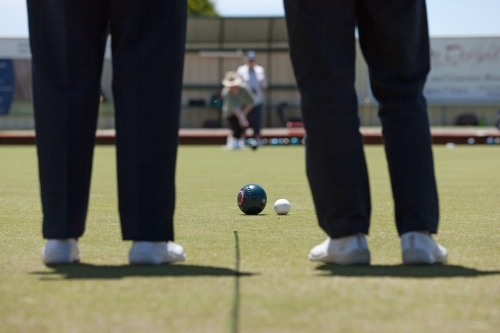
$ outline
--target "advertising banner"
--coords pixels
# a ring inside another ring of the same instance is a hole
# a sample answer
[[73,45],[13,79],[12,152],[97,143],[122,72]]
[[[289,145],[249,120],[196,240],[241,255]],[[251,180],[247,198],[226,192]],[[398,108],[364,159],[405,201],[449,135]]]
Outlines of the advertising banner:
[[486,104],[492,104],[500,102],[500,38],[432,38],[431,43],[431,70],[424,91],[425,96],[430,103],[455,104],[471,103]]

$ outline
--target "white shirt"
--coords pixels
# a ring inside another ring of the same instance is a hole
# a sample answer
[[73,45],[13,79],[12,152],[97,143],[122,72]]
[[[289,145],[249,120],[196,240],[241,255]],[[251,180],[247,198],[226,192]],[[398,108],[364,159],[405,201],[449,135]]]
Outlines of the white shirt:
[[263,103],[263,94],[262,89],[266,89],[268,85],[267,80],[265,75],[265,71],[263,67],[255,64],[251,70],[248,65],[245,65],[238,67],[237,72],[238,76],[240,76],[244,82],[248,84],[253,91],[255,95],[254,100],[255,98],[255,104],[259,105]]

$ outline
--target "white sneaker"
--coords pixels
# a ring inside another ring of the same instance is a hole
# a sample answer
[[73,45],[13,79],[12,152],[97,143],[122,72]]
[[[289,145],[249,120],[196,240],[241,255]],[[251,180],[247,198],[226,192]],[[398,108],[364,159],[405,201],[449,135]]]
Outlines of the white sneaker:
[[236,139],[233,142],[233,146],[232,150],[241,150],[245,149],[245,146],[244,141]]
[[67,239],[49,239],[46,244],[42,251],[42,262],[47,265],[64,264],[69,264],[80,261],[80,256],[78,246],[76,239],[71,238]]
[[420,232],[408,232],[401,235],[401,243],[403,264],[426,264],[445,263],[447,260],[448,253],[446,249],[435,241],[430,235]]
[[358,234],[336,239],[327,238],[324,242],[318,245],[311,250],[309,254],[309,259],[312,261],[318,261],[328,263],[333,263],[341,265],[362,265],[370,263],[370,253],[367,244],[365,234],[359,232]]
[[171,241],[167,242],[134,241],[129,253],[129,264],[152,264],[156,265],[164,263],[170,263],[180,261],[184,261],[186,257],[183,247]]
[[244,145],[240,144],[240,142],[236,139],[232,141],[233,142],[222,147],[224,151],[225,150],[242,150],[244,149]]

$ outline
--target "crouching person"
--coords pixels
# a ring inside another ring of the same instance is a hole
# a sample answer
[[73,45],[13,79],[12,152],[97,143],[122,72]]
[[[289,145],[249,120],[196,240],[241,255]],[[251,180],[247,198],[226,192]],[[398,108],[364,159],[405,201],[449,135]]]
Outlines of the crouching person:
[[230,125],[232,132],[232,141],[227,143],[230,149],[239,149],[243,148],[242,144],[240,139],[244,139],[246,129],[249,125],[247,118],[247,114],[252,110],[255,104],[254,98],[250,87],[245,83],[241,79],[234,71],[226,72],[226,74],[222,82],[224,87],[222,90],[221,95],[223,99],[223,107],[222,105],[223,118],[227,119]]

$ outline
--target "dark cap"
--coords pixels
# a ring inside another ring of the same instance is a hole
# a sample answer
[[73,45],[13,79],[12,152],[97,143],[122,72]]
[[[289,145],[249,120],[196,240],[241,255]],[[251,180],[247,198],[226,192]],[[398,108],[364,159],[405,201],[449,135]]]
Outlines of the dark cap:
[[244,57],[248,60],[255,60],[256,56],[256,55],[255,51],[251,50],[246,53],[246,57]]

